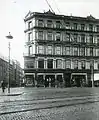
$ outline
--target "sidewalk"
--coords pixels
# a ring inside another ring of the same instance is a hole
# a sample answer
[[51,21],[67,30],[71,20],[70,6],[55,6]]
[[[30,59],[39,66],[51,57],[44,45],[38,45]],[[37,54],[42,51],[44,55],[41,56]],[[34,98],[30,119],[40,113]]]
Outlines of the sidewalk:
[[3,94],[1,87],[0,90],[0,96],[15,96],[23,94],[24,90],[23,92],[22,86],[20,89],[20,87],[18,88],[10,88],[10,93],[8,93],[8,88],[6,88],[4,93]]

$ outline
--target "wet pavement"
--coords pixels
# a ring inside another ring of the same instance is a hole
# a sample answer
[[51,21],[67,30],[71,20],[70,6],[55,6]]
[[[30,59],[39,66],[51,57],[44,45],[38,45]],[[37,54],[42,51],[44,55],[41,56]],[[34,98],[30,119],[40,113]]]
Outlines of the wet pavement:
[[11,88],[11,93],[22,93],[22,94],[15,96],[7,96],[7,89],[3,94],[1,90],[0,92],[0,120],[73,120],[99,120],[99,96],[99,88]]

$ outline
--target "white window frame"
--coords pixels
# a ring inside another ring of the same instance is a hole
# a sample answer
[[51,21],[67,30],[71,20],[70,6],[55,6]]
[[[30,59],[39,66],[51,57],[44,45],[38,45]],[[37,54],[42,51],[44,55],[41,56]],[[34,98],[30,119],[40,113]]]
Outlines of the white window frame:
[[61,46],[56,46],[56,55],[61,55]]
[[[61,33],[60,32],[56,32],[55,39],[57,41],[61,41]],[[59,38],[59,39],[58,40],[58,38]]]
[[39,40],[43,40],[44,37],[43,34],[44,36],[43,32],[44,31],[38,31],[38,38]]
[[53,46],[49,45],[47,47],[47,54],[52,54],[52,47]]
[[[53,36],[52,32],[48,31],[47,34],[47,40],[53,40]],[[49,36],[51,37],[48,37]],[[49,39],[50,38],[52,39]]]
[[[38,48],[38,54],[44,54],[44,46],[43,45],[39,45]],[[41,48],[40,49],[40,47],[41,47]]]
[[65,67],[70,69],[71,67],[71,60],[66,59],[68,60],[64,61],[66,62]]
[[56,61],[57,63],[56,64],[56,68],[61,69],[62,67],[62,60],[61,59],[57,59]]

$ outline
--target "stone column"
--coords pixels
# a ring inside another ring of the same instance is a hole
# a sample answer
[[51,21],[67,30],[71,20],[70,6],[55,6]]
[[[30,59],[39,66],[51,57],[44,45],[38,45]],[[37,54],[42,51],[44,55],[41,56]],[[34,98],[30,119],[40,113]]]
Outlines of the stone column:
[[36,59],[35,62],[35,67],[37,70],[38,66],[38,59]]
[[47,59],[45,59],[44,62],[44,69],[47,69]]
[[63,59],[62,62],[62,69],[65,69],[65,59]]
[[56,69],[56,59],[54,59],[53,62],[53,68]]

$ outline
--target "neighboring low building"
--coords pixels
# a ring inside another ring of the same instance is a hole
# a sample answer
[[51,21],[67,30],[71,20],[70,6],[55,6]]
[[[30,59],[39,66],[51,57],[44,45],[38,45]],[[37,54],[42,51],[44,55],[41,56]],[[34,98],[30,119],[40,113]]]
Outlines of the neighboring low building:
[[26,52],[24,55],[24,71],[26,83],[28,85],[36,86],[34,85],[49,87],[51,84],[51,87],[55,87],[55,85],[60,86],[64,85],[63,86],[67,87],[72,86],[83,86],[90,85],[91,87],[91,80],[93,76],[93,72],[98,73],[99,69],[99,19],[94,18],[93,16],[81,17],[72,16],[58,15],[50,11],[42,13],[38,12],[29,12],[26,16],[24,20],[25,24],[25,38],[26,36],[25,43]]

